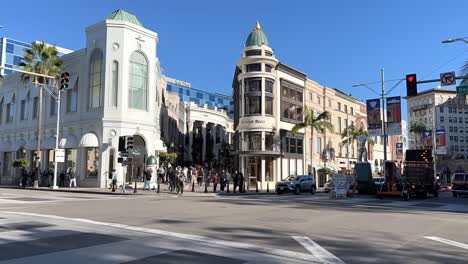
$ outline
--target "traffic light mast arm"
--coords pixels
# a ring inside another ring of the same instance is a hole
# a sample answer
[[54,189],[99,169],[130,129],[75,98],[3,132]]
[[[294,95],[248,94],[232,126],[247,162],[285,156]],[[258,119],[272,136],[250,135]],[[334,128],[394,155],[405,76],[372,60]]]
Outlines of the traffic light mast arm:
[[[435,82],[439,82],[442,80],[439,78],[437,79],[433,79],[427,80],[417,81],[417,84],[428,83]],[[460,80],[468,79],[468,75],[463,76],[455,77],[455,79]]]

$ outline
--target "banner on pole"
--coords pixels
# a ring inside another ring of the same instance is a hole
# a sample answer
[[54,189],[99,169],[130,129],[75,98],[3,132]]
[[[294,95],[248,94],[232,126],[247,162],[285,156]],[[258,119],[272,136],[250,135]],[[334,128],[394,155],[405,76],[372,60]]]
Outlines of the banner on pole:
[[382,121],[381,116],[380,99],[372,99],[366,101],[367,113],[368,132],[369,136],[381,136],[382,134]]
[[436,143],[437,145],[436,150],[436,154],[442,155],[446,155],[447,153],[446,138],[446,134],[445,130],[437,130],[436,133]]
[[395,97],[388,97],[386,102],[387,108],[386,113],[387,111],[387,121],[386,119],[387,124],[386,129],[387,127],[387,135],[401,135],[402,133],[401,116],[401,98],[402,97],[399,96]]
[[396,158],[399,159],[403,159],[403,143],[396,143]]

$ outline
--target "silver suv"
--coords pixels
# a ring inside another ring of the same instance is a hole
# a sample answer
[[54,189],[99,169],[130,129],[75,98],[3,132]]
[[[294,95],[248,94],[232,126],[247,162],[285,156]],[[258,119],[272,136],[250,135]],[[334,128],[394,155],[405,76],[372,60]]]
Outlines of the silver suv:
[[302,192],[310,192],[311,194],[315,194],[316,190],[316,184],[315,179],[313,176],[309,175],[292,175],[285,179],[285,180],[277,182],[276,185],[276,190],[277,194],[280,194],[284,192],[294,192],[296,195],[301,193]]

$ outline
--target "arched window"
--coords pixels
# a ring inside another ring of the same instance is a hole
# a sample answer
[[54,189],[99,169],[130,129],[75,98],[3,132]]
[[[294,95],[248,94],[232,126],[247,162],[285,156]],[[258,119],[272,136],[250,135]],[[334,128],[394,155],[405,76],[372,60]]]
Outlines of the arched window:
[[112,66],[112,89],[111,96],[110,101],[111,99],[111,106],[117,107],[118,95],[118,91],[119,73],[119,65],[118,61],[113,61]]
[[89,108],[97,108],[101,106],[101,102],[102,80],[102,65],[103,59],[102,50],[96,49],[91,56],[90,63],[90,72],[89,78],[90,82],[89,93]]
[[148,83],[148,79],[147,75],[148,71],[148,64],[146,59],[142,53],[136,51],[132,53],[130,60],[130,71],[129,94],[129,108],[131,108],[143,110],[147,110],[147,103]]

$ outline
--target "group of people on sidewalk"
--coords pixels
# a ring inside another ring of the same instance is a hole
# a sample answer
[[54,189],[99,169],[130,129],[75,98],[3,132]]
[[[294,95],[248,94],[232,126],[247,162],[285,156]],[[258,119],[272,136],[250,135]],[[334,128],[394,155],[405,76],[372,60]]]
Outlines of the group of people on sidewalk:
[[[76,174],[74,168],[68,168],[65,172],[61,172],[58,176],[57,182],[59,187],[64,187],[68,186],[70,188],[74,187],[77,188],[77,183]],[[21,173],[21,180],[20,185],[23,189],[29,186],[33,187],[34,180],[40,180],[36,176],[35,169],[29,172],[24,168],[22,168]],[[51,169],[42,171],[41,178],[39,184],[45,187],[52,187],[54,184],[54,171]]]

